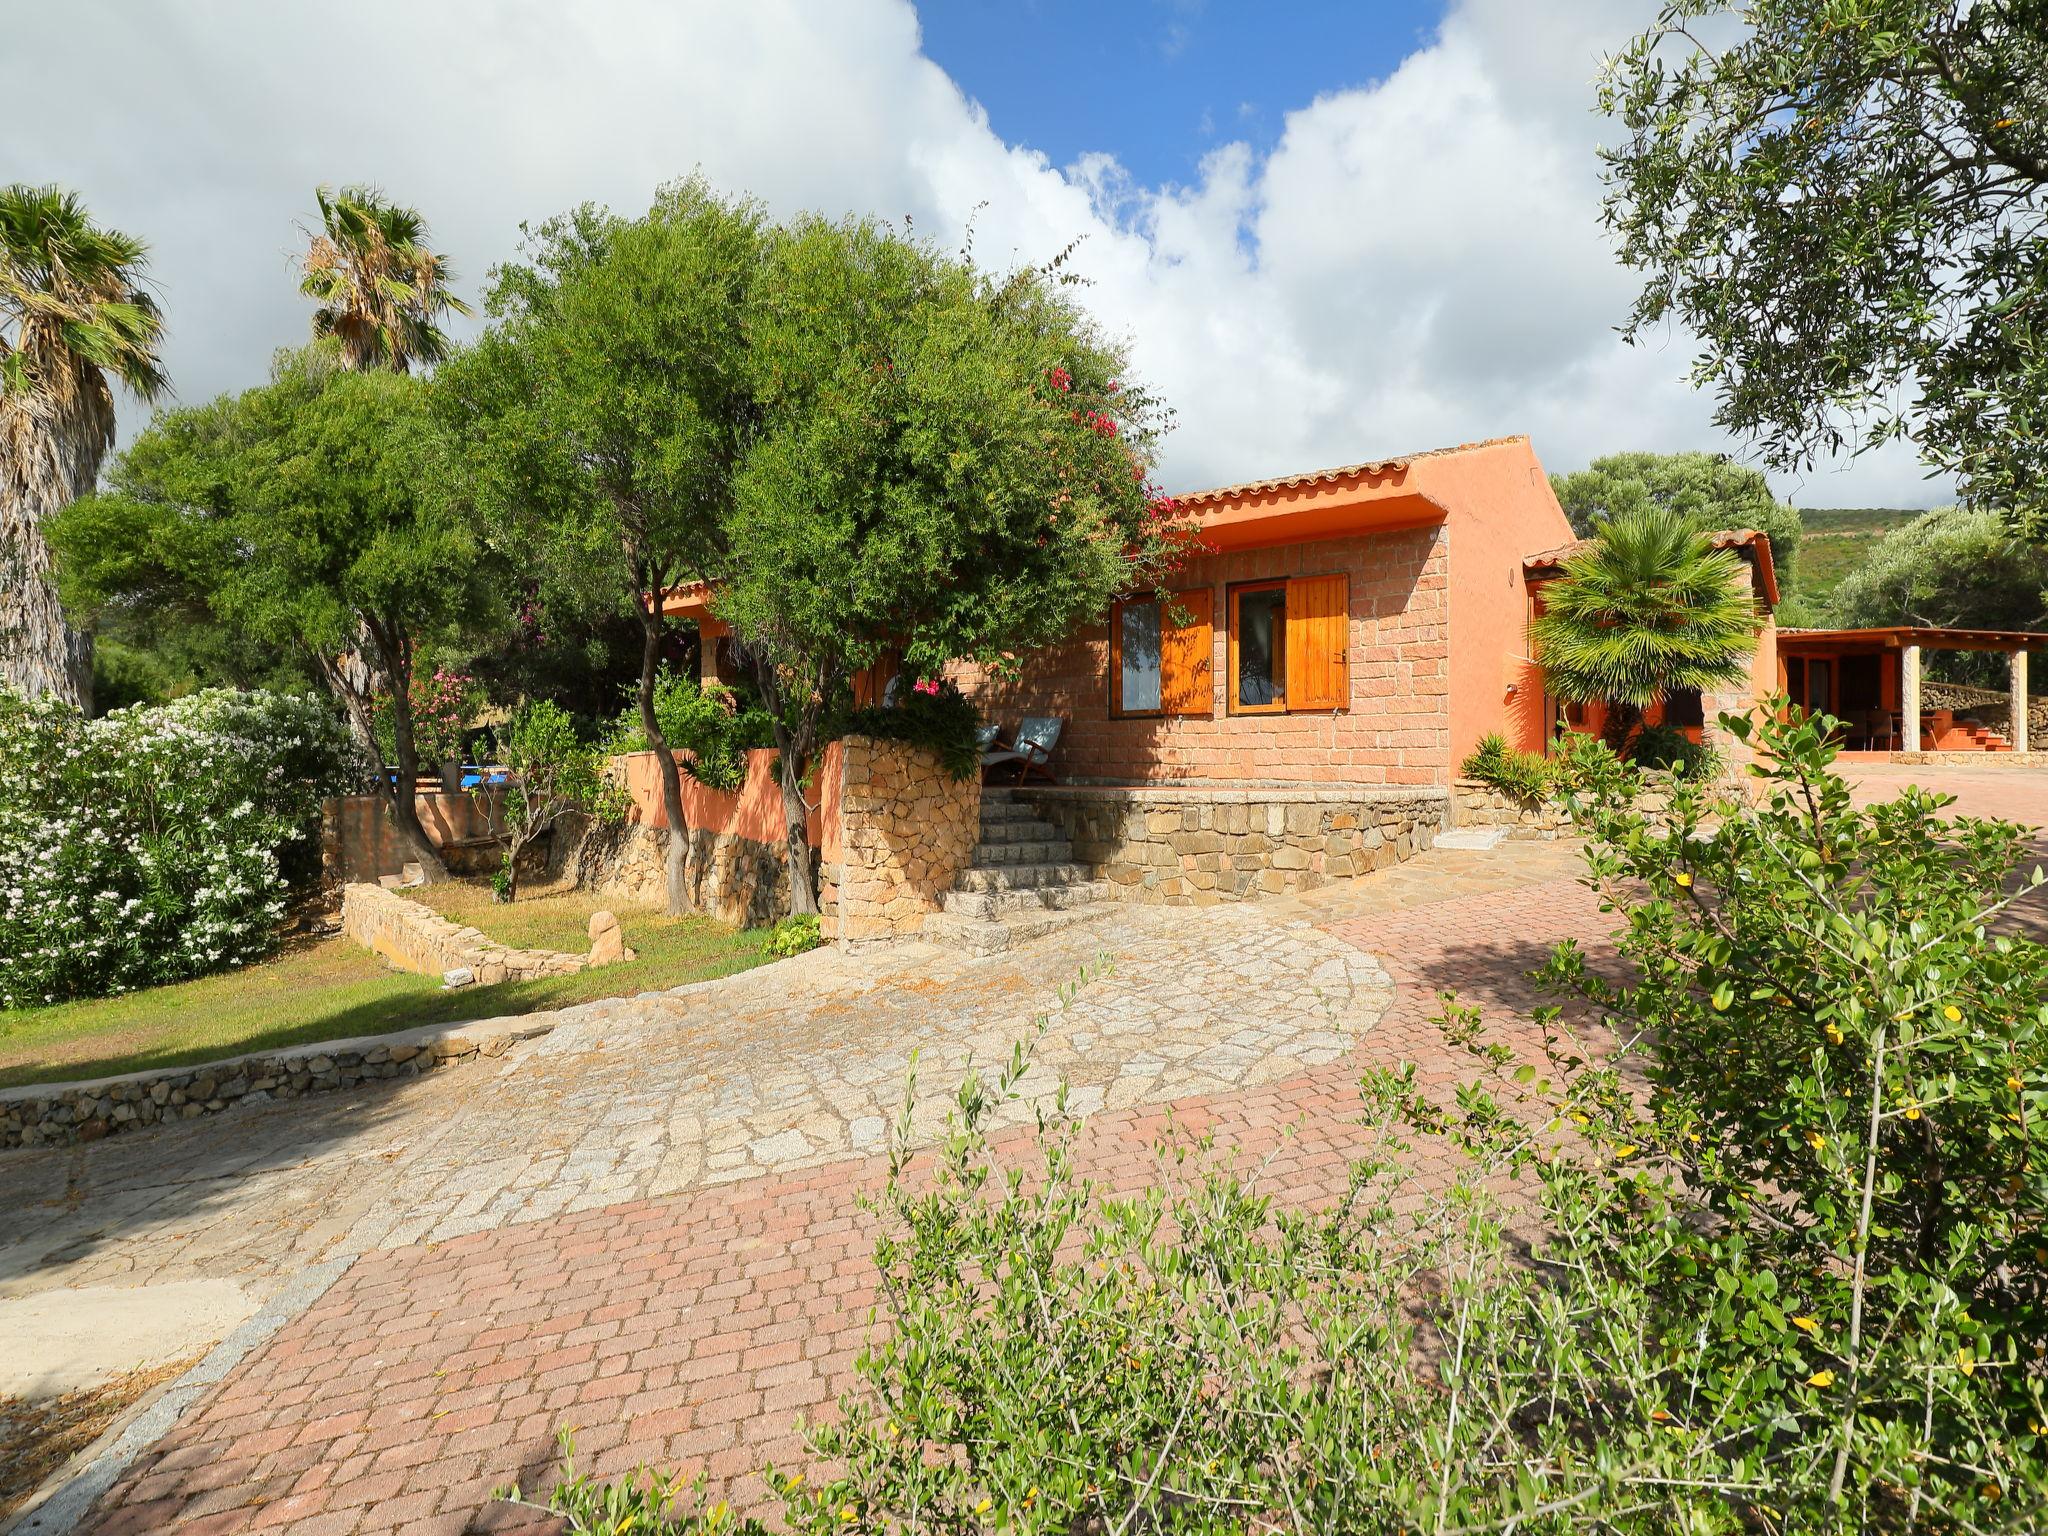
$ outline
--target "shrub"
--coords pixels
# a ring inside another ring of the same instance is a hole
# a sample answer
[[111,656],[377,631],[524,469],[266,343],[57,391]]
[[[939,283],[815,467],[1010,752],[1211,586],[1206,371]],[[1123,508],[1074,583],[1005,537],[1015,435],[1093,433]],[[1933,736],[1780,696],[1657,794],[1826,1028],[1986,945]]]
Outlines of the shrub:
[[[711,789],[730,792],[744,786],[748,751],[773,745],[772,721],[760,707],[743,703],[733,690],[717,683],[701,686],[697,680],[664,668],[656,680],[654,708],[663,734],[673,749],[686,754],[684,769]],[[607,751],[620,753],[648,750],[636,703],[624,711]]]
[[[521,708],[495,735],[495,757],[510,773],[503,790],[500,815],[507,844],[502,866],[493,878],[494,894],[507,903],[517,898],[519,861],[529,848],[573,811],[600,814],[614,797],[607,780],[603,756],[580,741],[573,718],[551,701],[537,701]],[[488,806],[488,790],[481,790],[478,797]]]
[[1497,733],[1488,733],[1460,767],[1464,774],[1524,803],[1535,803],[1548,799],[1556,786],[1550,762],[1540,753],[1516,751],[1508,746],[1504,737]]
[[1638,726],[1628,739],[1624,753],[1627,760],[1647,769],[1673,772],[1696,778],[1711,778],[1718,772],[1722,761],[1721,755],[1711,747],[1692,740],[1678,727],[1644,724]]
[[297,696],[208,690],[159,706],[118,710],[96,721],[52,702],[0,698],[0,1007],[21,1007],[169,982],[245,963],[269,950],[291,886],[317,874],[319,797],[344,787],[352,762],[346,736],[325,703]]
[[775,924],[764,946],[766,953],[775,958],[789,958],[818,947],[822,941],[820,918],[815,914],[795,914],[784,918]]
[[981,769],[980,718],[975,707],[950,680],[925,680],[917,682],[893,707],[873,707],[851,712],[840,723],[836,735],[862,735],[931,749],[939,756],[943,768],[954,780],[963,782],[978,775]]

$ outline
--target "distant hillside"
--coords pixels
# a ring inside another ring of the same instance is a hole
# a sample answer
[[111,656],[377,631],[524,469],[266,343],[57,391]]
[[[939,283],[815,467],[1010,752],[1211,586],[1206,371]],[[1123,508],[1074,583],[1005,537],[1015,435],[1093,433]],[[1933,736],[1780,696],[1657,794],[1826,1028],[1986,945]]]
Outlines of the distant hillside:
[[1880,536],[1912,521],[1927,509],[1867,508],[1800,508],[1803,533],[1799,557],[1798,584],[1801,606],[1817,619],[1837,584],[1866,558]]

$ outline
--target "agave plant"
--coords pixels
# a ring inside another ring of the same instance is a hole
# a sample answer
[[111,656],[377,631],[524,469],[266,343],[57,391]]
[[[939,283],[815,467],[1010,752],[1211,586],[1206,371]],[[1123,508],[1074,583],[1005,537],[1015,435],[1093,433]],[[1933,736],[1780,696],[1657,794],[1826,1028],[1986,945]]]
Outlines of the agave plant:
[[0,188],[0,686],[31,697],[50,694],[84,708],[91,702],[90,643],[64,623],[42,526],[56,511],[92,488],[116,434],[112,379],[146,402],[168,387],[159,355],[163,332],[161,312],[142,284],[148,249],[140,239],[94,226],[79,196],[56,187],[15,184]]
[[426,223],[416,211],[391,202],[376,187],[352,186],[339,190],[317,189],[322,229],[312,234],[301,264],[301,293],[318,304],[312,321],[316,338],[332,338],[344,367],[358,371],[382,368],[404,373],[415,363],[434,363],[446,356],[451,343],[436,321],[447,312],[468,315],[473,310],[448,289],[453,277],[445,258],[428,247]]
[[1672,513],[1651,509],[1623,514],[1601,525],[1592,544],[1564,562],[1563,575],[1543,588],[1544,611],[1532,624],[1531,635],[1551,693],[1569,703],[1604,703],[1631,717],[1676,689],[1707,690],[1739,679],[1756,642],[1757,613],[1739,578],[1738,556],[1713,545]]

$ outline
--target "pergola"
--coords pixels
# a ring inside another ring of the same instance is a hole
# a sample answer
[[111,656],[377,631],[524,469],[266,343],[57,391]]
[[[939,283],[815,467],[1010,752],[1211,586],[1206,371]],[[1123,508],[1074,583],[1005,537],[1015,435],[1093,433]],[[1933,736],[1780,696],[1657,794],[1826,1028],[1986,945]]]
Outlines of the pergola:
[[1909,753],[1922,750],[1921,664],[1923,650],[1994,652],[2008,656],[2011,682],[2011,745],[2015,752],[2028,751],[2028,652],[2048,645],[2048,633],[1893,626],[1869,629],[1779,630],[1775,642],[1792,702],[1848,719],[1857,709],[1894,715],[1901,748]]

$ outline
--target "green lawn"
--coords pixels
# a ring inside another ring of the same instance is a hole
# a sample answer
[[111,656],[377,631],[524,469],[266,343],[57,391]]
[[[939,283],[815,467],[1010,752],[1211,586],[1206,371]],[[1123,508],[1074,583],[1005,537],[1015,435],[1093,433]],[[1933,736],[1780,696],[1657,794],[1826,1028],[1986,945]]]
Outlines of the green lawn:
[[398,972],[345,938],[295,941],[264,964],[123,996],[0,1013],[0,1086],[79,1079],[189,1063],[251,1051],[550,1008],[678,985],[741,971],[763,962],[766,930],[740,932],[701,916],[672,919],[652,910],[622,907],[583,893],[525,899],[509,907],[492,902],[487,885],[454,882],[407,893],[509,945],[584,951],[590,913],[606,905],[617,912],[636,960],[572,976],[443,992],[435,978]]

